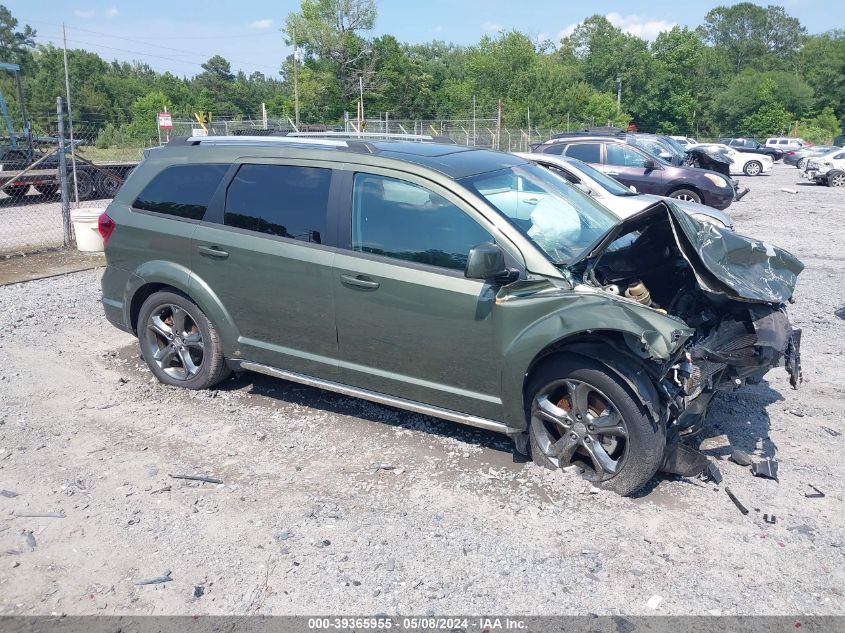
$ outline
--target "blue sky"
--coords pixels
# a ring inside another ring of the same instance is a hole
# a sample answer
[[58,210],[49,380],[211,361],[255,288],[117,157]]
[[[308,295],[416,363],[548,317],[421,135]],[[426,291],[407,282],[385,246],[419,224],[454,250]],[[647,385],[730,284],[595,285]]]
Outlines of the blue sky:
[[[200,64],[215,53],[228,58],[233,68],[275,74],[283,57],[290,51],[283,43],[279,29],[288,13],[298,9],[299,0],[254,0],[242,3],[206,1],[152,0],[127,2],[108,0],[3,0],[16,18],[38,30],[38,42],[61,42],[61,22],[66,24],[69,47],[93,50],[108,60],[143,60],[158,70],[191,76],[201,71]],[[463,44],[475,43],[484,33],[493,34],[501,29],[519,29],[535,37],[556,40],[589,15],[601,13],[622,29],[651,40],[660,31],[676,24],[693,26],[699,24],[708,10],[721,4],[733,4],[733,0],[685,2],[660,0],[569,2],[562,0],[524,1],[498,0],[378,0],[379,16],[374,34],[393,33],[400,41],[421,42],[437,39]],[[791,15],[798,17],[811,33],[845,25],[845,4],[828,0],[759,0],[759,4],[783,4]]]

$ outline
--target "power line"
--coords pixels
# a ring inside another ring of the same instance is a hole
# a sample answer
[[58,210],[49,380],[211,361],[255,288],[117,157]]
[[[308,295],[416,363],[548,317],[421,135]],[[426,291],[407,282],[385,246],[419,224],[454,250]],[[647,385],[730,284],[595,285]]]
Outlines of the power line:
[[[150,44],[160,48],[189,55],[202,57],[206,59],[212,56],[199,53],[193,50],[189,50],[165,46],[155,43],[150,42],[148,36],[143,38],[134,37],[134,42],[144,44]],[[114,39],[126,40],[125,36],[111,34],[81,27],[74,27],[77,31],[82,31]],[[256,66],[253,62],[246,62],[242,60],[231,59],[230,61],[240,64],[248,64]],[[261,65],[256,65],[259,67],[268,67]]]
[[[161,36],[144,36],[144,39],[179,40],[207,40],[244,39],[270,35],[277,36],[279,31],[273,30],[271,31],[257,31],[253,33],[237,35],[225,34],[210,35],[190,36],[177,35]],[[58,27],[62,24],[36,20],[32,20],[24,18],[20,18],[18,23],[25,24],[39,24]],[[87,30],[94,33],[99,32],[72,25],[66,25],[70,28],[74,28],[78,30]],[[125,36],[116,36],[122,39]]]
[[[68,41],[78,44],[141,56],[154,58],[189,65],[195,67],[202,67],[202,63],[190,60],[175,58],[151,53],[120,48],[94,42],[91,42],[74,38],[68,38]],[[277,67],[273,67],[261,64],[249,64],[254,68],[260,68],[277,72],[281,69],[281,64]],[[47,41],[51,43],[55,43],[56,36],[48,35],[35,35],[36,39]],[[211,58],[201,53],[189,52],[179,53],[183,56],[188,55],[205,59]],[[246,62],[235,60],[226,60],[241,64],[246,64]]]

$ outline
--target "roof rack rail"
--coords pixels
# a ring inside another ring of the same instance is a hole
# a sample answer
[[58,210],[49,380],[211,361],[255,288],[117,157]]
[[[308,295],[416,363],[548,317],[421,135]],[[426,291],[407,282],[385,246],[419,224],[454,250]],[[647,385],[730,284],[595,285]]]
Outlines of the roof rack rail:
[[263,136],[251,136],[247,135],[239,136],[208,136],[172,137],[168,145],[245,145],[264,144],[316,145],[342,148],[349,146],[345,139],[328,139],[293,137],[288,135],[282,136],[271,135]]
[[435,135],[392,133],[368,132],[341,132],[328,131],[324,132],[288,132],[286,136],[297,138],[325,138],[348,139],[373,140],[383,139],[384,140],[406,140],[426,142],[432,142],[452,144],[456,144],[454,140],[447,136]]

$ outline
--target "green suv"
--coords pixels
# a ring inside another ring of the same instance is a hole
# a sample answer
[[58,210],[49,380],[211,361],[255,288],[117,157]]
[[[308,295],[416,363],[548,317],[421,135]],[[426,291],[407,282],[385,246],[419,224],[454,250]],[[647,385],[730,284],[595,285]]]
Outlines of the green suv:
[[183,137],[148,152],[99,220],[108,262],[101,284],[107,320],[138,337],[142,356],[160,382],[192,389],[211,388],[233,372],[252,371],[510,435],[517,451],[550,468],[575,467],[596,484],[627,495],[644,485],[659,469],[689,475],[702,469],[682,439],[700,426],[713,393],[760,380],[767,370],[784,361],[795,385],[800,380],[799,331],[791,327],[784,309],[803,265],[786,251],[695,220],[663,201],[620,222],[609,211],[559,177],[517,156],[412,137],[402,141],[304,135],[280,137]]

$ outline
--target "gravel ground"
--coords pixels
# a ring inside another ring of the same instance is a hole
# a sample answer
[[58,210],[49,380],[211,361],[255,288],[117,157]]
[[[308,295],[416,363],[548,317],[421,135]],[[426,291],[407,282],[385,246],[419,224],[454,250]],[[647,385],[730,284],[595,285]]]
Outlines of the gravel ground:
[[[702,447],[719,462],[726,482],[751,511],[743,517],[720,487],[694,480],[658,477],[637,499],[594,490],[577,476],[513,462],[508,443],[495,435],[258,376],[242,376],[211,392],[188,392],[158,385],[138,359],[133,339],[108,325],[98,304],[100,271],[90,271],[0,288],[0,487],[19,496],[0,496],[0,614],[362,614],[383,613],[646,614],[845,614],[845,438],[842,420],[845,409],[845,317],[843,191],[801,184],[796,169],[777,164],[772,175],[748,180],[753,192],[731,208],[738,230],[788,248],[806,262],[792,309],[793,320],[804,329],[805,383],[798,392],[789,388],[784,370],[772,370],[762,384],[714,400]],[[780,461],[780,482],[761,479],[725,459],[733,446]],[[170,474],[205,474],[225,482],[218,485],[169,478]],[[171,570],[171,583],[137,585]],[[806,498],[811,483],[825,492],[825,498]],[[765,524],[763,514],[777,515],[776,525]],[[61,518],[19,516],[57,512]],[[800,190],[796,196],[779,190],[783,185]]]

